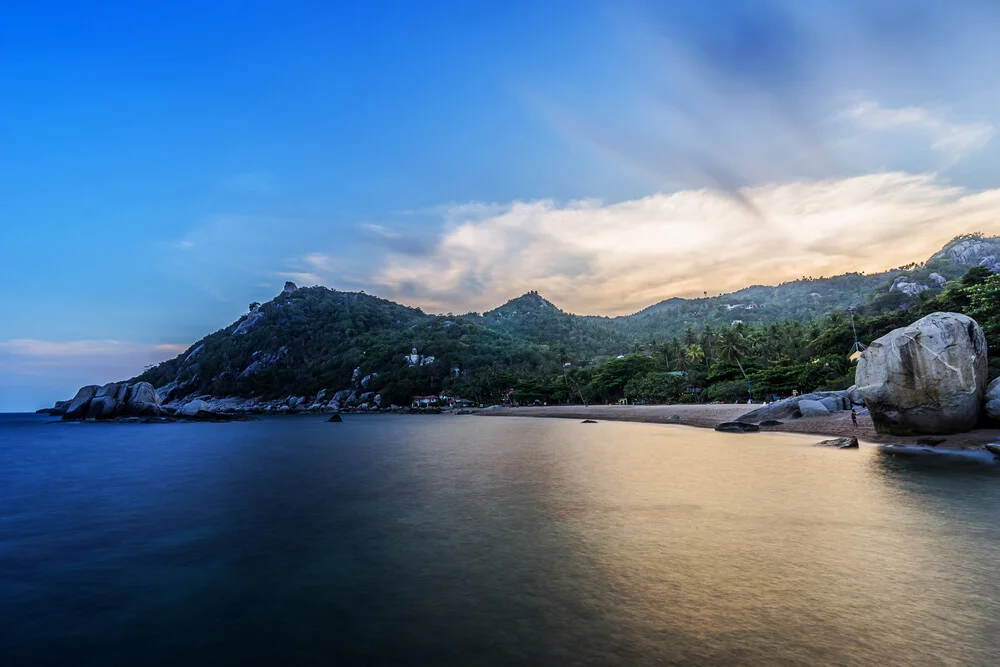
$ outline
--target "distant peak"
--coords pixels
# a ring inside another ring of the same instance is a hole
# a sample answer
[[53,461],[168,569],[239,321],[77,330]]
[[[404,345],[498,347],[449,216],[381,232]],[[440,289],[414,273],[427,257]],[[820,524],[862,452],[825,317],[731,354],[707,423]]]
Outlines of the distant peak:
[[292,281],[287,281],[284,286],[282,293],[287,295],[295,292],[298,288],[295,283],[291,282]]
[[537,291],[533,290],[527,292],[520,296],[513,299],[507,303],[520,302],[531,302],[540,303],[548,305],[553,305],[548,300],[542,297]]

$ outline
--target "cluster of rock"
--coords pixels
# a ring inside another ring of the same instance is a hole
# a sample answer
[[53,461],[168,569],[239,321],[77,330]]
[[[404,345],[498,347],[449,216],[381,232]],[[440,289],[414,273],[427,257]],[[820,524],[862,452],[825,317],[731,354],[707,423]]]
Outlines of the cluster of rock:
[[839,391],[816,392],[788,398],[758,408],[741,416],[739,422],[759,425],[766,422],[812,417],[825,416],[838,411],[849,410],[854,406],[861,406],[863,402],[855,386],[847,390]]
[[62,420],[97,421],[173,421],[177,419],[196,420],[218,420],[226,418],[210,410],[199,401],[193,401],[180,406],[163,405],[157,391],[149,382],[112,382],[102,386],[90,385],[82,387],[72,399],[55,403],[55,407],[41,411],[54,416],[61,416]]
[[411,355],[406,355],[406,362],[408,367],[425,366],[435,362],[435,357],[430,355],[426,356],[419,354],[417,348],[411,348]]
[[928,435],[966,432],[982,424],[984,416],[1000,422],[1000,378],[987,385],[987,344],[982,330],[974,320],[962,314],[940,312],[929,315],[906,327],[897,329],[875,341],[861,354],[856,371],[856,385],[845,391],[819,392],[788,398],[754,410],[740,417],[740,423],[760,424],[770,421],[824,416],[862,405],[879,433],[902,435]]
[[910,276],[898,276],[893,282],[890,287],[890,292],[898,291],[910,296],[915,296],[931,288],[929,286],[915,281],[910,280]]
[[997,261],[998,248],[993,239],[971,238],[962,241],[936,254],[935,257],[945,254],[954,263],[965,265],[975,265],[984,266],[995,273],[1000,272],[1000,266]]
[[59,416],[67,420],[81,419],[106,420],[122,417],[157,417],[162,414],[159,397],[151,384],[144,382],[130,384],[122,382],[113,382],[103,386],[91,385],[82,387],[73,398],[68,401],[57,402],[55,406],[47,411],[50,415]]
[[930,284],[925,284],[913,279],[909,274],[899,276],[894,279],[889,290],[891,292],[900,292],[909,296],[915,296],[929,289],[943,287],[947,281],[945,277],[937,273],[930,273],[927,277]]

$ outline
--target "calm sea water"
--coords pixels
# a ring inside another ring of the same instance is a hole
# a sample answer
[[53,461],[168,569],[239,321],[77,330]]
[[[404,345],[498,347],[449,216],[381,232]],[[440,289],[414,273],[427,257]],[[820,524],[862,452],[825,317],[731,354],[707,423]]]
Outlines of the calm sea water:
[[45,424],[46,417],[0,415],[0,665],[289,665],[998,664],[1000,648],[1000,471],[983,465],[942,466],[895,461],[871,449],[836,451],[811,448],[807,438],[761,434],[731,435],[671,426],[511,418],[347,416],[342,424],[326,424],[321,417],[274,418],[251,423],[148,425]]

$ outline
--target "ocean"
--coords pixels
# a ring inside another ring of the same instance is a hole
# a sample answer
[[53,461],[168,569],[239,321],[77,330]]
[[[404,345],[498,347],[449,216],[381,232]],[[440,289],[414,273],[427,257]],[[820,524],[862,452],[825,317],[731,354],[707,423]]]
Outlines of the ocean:
[[869,448],[847,451],[813,448],[809,437],[778,434],[731,435],[676,426],[566,420],[461,416],[347,416],[337,425],[320,416],[273,417],[254,422],[147,425],[55,423],[36,415],[0,415],[0,665],[25,665],[760,665],[995,665],[1000,658],[1000,468],[976,463],[901,460]]

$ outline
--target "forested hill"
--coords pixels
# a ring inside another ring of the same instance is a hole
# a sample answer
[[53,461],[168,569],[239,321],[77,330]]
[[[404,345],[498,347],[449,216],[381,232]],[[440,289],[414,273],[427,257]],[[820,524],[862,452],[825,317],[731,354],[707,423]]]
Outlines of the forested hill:
[[924,263],[874,275],[848,274],[831,278],[799,280],[772,287],[756,286],[718,297],[699,299],[670,299],[633,315],[613,318],[568,314],[533,291],[486,313],[444,317],[365,294],[342,292],[321,287],[298,288],[290,284],[273,301],[251,305],[248,313],[235,323],[202,339],[178,357],[147,370],[137,378],[155,386],[205,394],[274,397],[291,394],[303,395],[348,386],[356,370],[362,376],[372,375],[370,389],[381,393],[386,402],[408,403],[410,396],[474,382],[500,386],[516,378],[560,376],[566,364],[576,367],[598,364],[611,357],[657,349],[666,341],[708,329],[717,330],[742,322],[747,325],[809,320],[853,306],[869,316],[905,310],[940,293],[947,282],[962,276],[971,266],[981,265],[996,273],[1000,239],[974,235],[956,239]]

